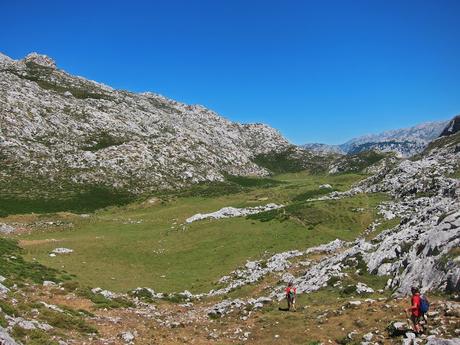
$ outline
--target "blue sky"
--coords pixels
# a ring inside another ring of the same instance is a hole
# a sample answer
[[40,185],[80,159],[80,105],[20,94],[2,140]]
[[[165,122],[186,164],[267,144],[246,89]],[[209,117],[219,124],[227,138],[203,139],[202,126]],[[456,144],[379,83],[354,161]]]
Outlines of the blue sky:
[[132,91],[153,91],[183,102],[203,104],[232,120],[243,122],[264,122],[278,129],[294,143],[316,142],[341,143],[355,136],[430,121],[448,118],[460,112],[460,1],[454,0],[355,0],[295,1],[251,0],[85,1],[0,1],[0,51],[18,60],[33,50],[50,55],[62,69],[115,87]]

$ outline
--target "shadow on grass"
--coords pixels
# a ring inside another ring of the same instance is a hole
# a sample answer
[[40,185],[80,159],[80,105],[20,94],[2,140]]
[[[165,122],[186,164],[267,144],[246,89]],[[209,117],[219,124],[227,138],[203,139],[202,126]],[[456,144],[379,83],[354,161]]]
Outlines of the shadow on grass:
[[50,213],[68,211],[68,212],[81,213],[92,212],[98,209],[110,206],[121,206],[129,203],[135,201],[135,196],[126,192],[114,191],[104,187],[97,186],[63,197],[55,196],[51,198],[41,198],[37,197],[33,198],[6,196],[7,197],[0,196],[0,217],[5,217],[12,214],[41,213]]

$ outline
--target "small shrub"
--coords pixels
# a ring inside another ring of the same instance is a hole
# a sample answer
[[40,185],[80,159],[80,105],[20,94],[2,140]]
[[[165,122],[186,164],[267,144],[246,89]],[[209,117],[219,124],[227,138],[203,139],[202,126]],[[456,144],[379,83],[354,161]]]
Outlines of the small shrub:
[[79,286],[79,283],[76,281],[67,281],[63,283],[61,285],[66,291],[71,292],[75,291]]
[[4,328],[6,328],[8,325],[8,323],[3,314],[0,314],[0,326]]
[[281,209],[276,209],[274,210],[273,210],[262,212],[255,214],[249,215],[245,218],[248,219],[253,220],[257,220],[263,222],[267,222],[276,219],[281,220],[279,216],[282,211],[279,210]]
[[180,294],[170,294],[164,298],[166,300],[173,303],[182,303],[186,301],[187,297]]
[[293,201],[304,201],[310,199],[319,197],[329,193],[333,191],[334,190],[328,189],[316,189],[314,190],[310,190],[301,194],[298,195],[293,198]]
[[151,303],[153,302],[153,298],[151,292],[148,290],[144,288],[133,291],[132,290],[129,294],[132,296],[134,296],[144,301]]
[[24,281],[31,281],[38,284],[42,283],[44,280],[55,281],[59,281],[58,271],[44,266],[35,262],[28,262],[23,259],[21,255],[22,251],[15,240],[10,239],[0,238],[0,275],[10,278],[11,281],[14,281],[18,284]]
[[283,184],[283,182],[275,180],[268,178],[261,178],[249,177],[241,176],[227,175],[226,180],[230,182],[235,183],[240,186],[246,188],[265,188],[274,187]]
[[40,314],[40,319],[55,327],[68,330],[75,330],[79,332],[88,334],[97,333],[97,329],[92,326],[88,324],[80,317],[71,315],[64,313],[57,312],[50,310],[43,310]]
[[107,298],[100,294],[94,293],[88,288],[78,289],[77,294],[82,297],[84,297],[90,300],[95,304],[97,308],[104,308],[111,309],[122,308],[133,307],[134,305],[132,302],[120,297],[115,298],[111,299]]
[[332,287],[333,286],[338,282],[340,281],[340,278],[337,276],[333,276],[328,280],[327,285]]
[[350,295],[356,293],[357,287],[354,285],[350,285],[346,286],[342,291],[341,290],[342,294],[346,295]]
[[16,317],[20,315],[20,314],[16,308],[10,304],[5,301],[1,300],[0,301],[0,307],[3,312],[7,315]]

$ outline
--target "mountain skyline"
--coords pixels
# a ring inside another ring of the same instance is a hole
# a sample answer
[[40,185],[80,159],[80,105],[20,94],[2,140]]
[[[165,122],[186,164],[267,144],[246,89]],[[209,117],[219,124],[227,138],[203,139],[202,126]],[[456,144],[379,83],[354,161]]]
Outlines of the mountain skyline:
[[135,92],[152,91],[187,104],[202,104],[233,121],[244,122],[263,122],[278,129],[295,144],[302,144],[306,141],[338,144],[362,134],[407,127],[416,123],[448,119],[460,111],[459,87],[457,81],[460,77],[460,35],[457,23],[460,3],[453,1],[427,1],[416,5],[410,2],[353,2],[331,1],[326,4],[300,1],[277,2],[273,1],[253,2],[234,1],[218,5],[211,1],[188,2],[176,0],[167,2],[138,1],[134,4],[115,1],[112,6],[86,1],[75,3],[47,1],[39,2],[2,2],[0,12],[9,14],[0,24],[1,51],[17,60],[34,50],[51,56],[59,62],[59,67],[73,74],[102,82],[116,88]]
[[[400,131],[404,132],[403,135],[407,134],[404,131],[426,127],[435,126],[440,134],[439,128],[444,128],[447,123],[453,118],[458,115],[455,114],[446,118],[442,118],[435,121],[418,122],[404,127],[397,127],[389,128],[384,130],[364,133],[358,133],[358,135],[339,143],[332,144],[327,142],[313,142],[308,139],[298,142],[293,141],[278,128],[271,125],[268,121],[248,122],[235,120],[219,113],[220,116],[230,121],[234,121],[243,124],[250,124],[259,123],[267,125],[276,129],[292,144],[311,149],[316,152],[326,151],[329,152],[341,152],[345,153],[348,149],[343,150],[344,146],[349,146],[358,141],[362,143],[369,142],[376,138],[387,135],[390,136],[396,133],[396,137]],[[179,101],[162,94],[156,93],[155,90],[147,90],[143,92],[133,92],[141,95],[144,94],[155,94],[156,96],[163,97],[177,101]],[[24,58],[15,59],[0,51],[0,60],[4,59],[7,60],[11,59],[18,61]],[[203,104],[192,104],[195,106],[207,108],[215,112],[215,110]],[[32,52],[29,55],[33,54],[48,57],[49,55]],[[95,81],[98,83],[107,87],[112,88],[112,85],[108,84],[101,84],[100,81]],[[55,67],[62,70],[64,70],[58,66]],[[83,76],[79,77],[87,79]],[[432,139],[438,135],[434,135]]]

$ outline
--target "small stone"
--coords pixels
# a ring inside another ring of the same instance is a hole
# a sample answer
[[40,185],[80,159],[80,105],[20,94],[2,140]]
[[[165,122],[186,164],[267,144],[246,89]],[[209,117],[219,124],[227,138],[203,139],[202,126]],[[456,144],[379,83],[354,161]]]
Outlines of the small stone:
[[125,331],[120,334],[120,338],[126,343],[130,343],[131,342],[135,339],[135,335],[133,333],[129,331]]
[[369,332],[371,333],[368,333],[363,336],[363,340],[368,341],[366,342],[370,342],[372,339],[374,335],[372,334],[374,333]]
[[357,307],[361,306],[362,302],[360,301],[349,301],[347,304],[348,306],[354,308],[352,307]]
[[60,247],[62,248],[56,248],[51,252],[50,257],[51,255],[52,254],[69,254],[73,252],[73,249],[64,248]]

